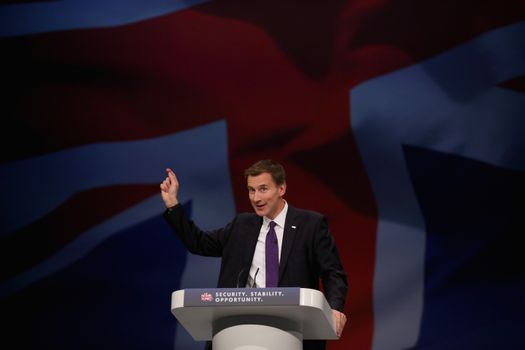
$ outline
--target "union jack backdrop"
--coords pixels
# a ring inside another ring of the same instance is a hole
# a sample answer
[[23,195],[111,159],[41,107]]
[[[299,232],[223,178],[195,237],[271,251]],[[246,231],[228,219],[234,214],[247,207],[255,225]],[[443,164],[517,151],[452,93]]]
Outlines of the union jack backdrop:
[[525,349],[525,261],[521,237],[525,232],[525,4],[523,0],[436,1],[392,0],[314,1],[94,0],[30,1],[0,1],[0,78],[2,83],[0,277],[2,348],[57,349],[202,349],[203,343],[194,341],[170,314],[170,294],[177,289],[215,287],[220,260],[190,255],[163,220],[159,185],[168,166],[175,170],[181,183],[180,195],[189,215],[204,229],[221,227],[238,212],[250,211],[243,170],[260,158],[275,158],[287,169],[288,191],[285,198],[293,205],[326,214],[350,281],[345,311],[350,319],[340,341],[328,341],[328,349],[388,350]]

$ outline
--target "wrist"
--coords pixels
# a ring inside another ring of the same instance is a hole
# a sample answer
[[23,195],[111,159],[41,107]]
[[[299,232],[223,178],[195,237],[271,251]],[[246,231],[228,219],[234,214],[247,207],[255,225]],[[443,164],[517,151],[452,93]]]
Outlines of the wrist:
[[179,206],[179,205],[178,201],[177,203],[171,206],[166,206],[166,211],[169,213],[171,213],[175,208]]
[[164,204],[166,208],[171,208],[177,206],[179,203],[180,202],[176,199],[171,199],[169,200],[164,200]]

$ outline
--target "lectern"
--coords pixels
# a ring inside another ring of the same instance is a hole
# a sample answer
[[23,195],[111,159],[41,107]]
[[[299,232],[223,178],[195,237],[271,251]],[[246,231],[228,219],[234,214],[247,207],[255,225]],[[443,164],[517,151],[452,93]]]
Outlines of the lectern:
[[245,349],[262,349],[297,350],[302,349],[302,339],[337,339],[331,308],[322,293],[318,290],[303,288],[216,288],[214,289],[186,289],[173,292],[171,302],[171,311],[180,323],[196,341],[212,340],[214,350]]

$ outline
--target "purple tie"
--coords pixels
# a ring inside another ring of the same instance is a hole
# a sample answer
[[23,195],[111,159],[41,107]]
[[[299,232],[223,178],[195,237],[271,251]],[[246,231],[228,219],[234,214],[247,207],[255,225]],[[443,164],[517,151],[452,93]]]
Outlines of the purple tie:
[[277,287],[278,283],[279,266],[278,253],[278,246],[276,233],[274,228],[276,223],[272,221],[269,224],[270,228],[266,236],[265,247],[266,288],[270,288],[273,287]]

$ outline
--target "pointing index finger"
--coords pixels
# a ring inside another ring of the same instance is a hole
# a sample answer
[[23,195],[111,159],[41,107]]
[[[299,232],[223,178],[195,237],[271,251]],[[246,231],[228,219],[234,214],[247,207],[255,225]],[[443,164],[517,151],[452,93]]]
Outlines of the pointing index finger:
[[168,174],[168,176],[172,182],[178,182],[178,180],[175,173],[174,173],[172,169],[168,168],[166,170]]

